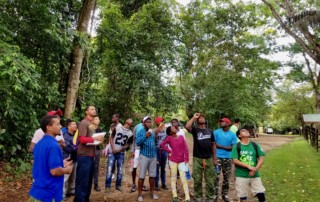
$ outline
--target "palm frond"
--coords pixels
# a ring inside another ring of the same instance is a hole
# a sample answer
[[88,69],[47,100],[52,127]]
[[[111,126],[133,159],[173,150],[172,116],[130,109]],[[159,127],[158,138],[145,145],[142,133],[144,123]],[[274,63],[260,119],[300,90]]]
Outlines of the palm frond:
[[289,26],[294,26],[298,24],[305,24],[313,28],[319,28],[320,26],[320,11],[314,10],[305,10],[291,17],[287,17],[286,24]]

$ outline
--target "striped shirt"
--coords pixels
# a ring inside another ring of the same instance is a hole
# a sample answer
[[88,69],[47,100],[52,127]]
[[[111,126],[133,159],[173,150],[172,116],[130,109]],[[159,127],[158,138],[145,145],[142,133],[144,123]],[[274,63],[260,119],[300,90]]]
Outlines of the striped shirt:
[[153,130],[151,137],[150,135],[147,139],[146,135],[147,131],[143,128],[138,131],[136,135],[136,142],[137,146],[140,146],[140,154],[141,154],[149,158],[155,158],[156,156],[156,150],[157,150],[155,137],[155,133]]

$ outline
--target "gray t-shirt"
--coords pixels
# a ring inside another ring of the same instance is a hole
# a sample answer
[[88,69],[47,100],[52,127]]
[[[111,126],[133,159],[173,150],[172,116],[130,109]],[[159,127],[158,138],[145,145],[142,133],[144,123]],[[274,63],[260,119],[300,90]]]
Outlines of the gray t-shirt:
[[162,130],[164,131],[161,131],[158,133],[157,146],[160,147],[160,145],[167,136],[166,131],[167,130]]

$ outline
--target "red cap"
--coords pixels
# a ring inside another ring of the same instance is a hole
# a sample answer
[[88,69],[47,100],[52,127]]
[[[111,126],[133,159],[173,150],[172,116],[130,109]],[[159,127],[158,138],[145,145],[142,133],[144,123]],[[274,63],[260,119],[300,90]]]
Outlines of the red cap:
[[62,116],[63,113],[62,110],[58,109],[57,111],[51,111],[47,112],[47,115],[54,116],[55,115]]
[[229,125],[231,125],[231,121],[227,118],[223,118],[219,121],[221,122],[225,122]]
[[154,120],[155,124],[158,124],[164,121],[165,120],[161,117],[156,117]]

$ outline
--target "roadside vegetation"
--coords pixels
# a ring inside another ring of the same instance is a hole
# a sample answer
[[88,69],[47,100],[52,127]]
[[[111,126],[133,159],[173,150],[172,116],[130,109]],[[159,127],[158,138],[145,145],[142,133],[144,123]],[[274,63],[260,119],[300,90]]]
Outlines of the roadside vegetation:
[[320,158],[320,154],[315,151],[306,141],[299,137],[290,143],[274,149],[267,153],[263,168],[261,169],[262,179],[265,186],[268,201],[277,202],[287,201],[285,202],[320,201],[320,196],[318,192],[320,185],[320,172],[319,168]]

